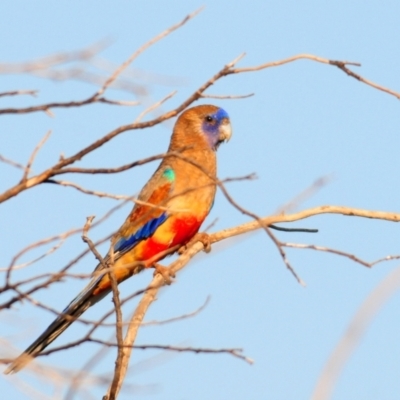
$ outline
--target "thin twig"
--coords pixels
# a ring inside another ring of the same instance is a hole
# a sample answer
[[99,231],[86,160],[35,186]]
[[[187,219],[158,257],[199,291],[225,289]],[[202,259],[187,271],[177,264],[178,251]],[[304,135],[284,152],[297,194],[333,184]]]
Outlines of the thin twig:
[[[19,270],[27,267],[41,260],[59,249],[65,242],[65,238],[63,238],[54,246],[52,247],[41,255],[27,262],[17,265],[13,265],[12,268],[15,272],[15,270]],[[5,272],[9,270],[11,268],[7,267],[3,267],[5,268],[0,268],[0,272]]]
[[109,400],[116,400],[116,392],[121,373],[122,365],[123,358],[125,349],[124,348],[123,335],[122,331],[123,321],[121,306],[121,303],[119,295],[118,284],[114,271],[114,256],[115,236],[112,237],[111,244],[109,254],[110,261],[108,273],[111,285],[116,318],[116,336],[118,349],[113,378],[110,387]]
[[140,105],[140,103],[139,101],[135,101],[117,100],[113,100],[107,99],[103,97],[101,97],[97,99],[97,102],[100,102],[112,105],[125,106],[135,106]]
[[37,96],[38,90],[16,90],[12,91],[2,92],[0,94],[0,97],[10,96],[25,95],[29,95],[35,97]]
[[329,248],[327,247],[308,244],[295,243],[281,242],[282,246],[286,247],[302,249],[308,249],[335,254],[341,256],[348,258],[355,262],[360,264],[368,268],[371,268],[379,263],[387,261],[391,261],[395,260],[400,259],[400,255],[390,255],[371,262],[366,261],[361,259],[353,254],[336,249]]
[[140,122],[143,118],[147,114],[160,106],[175,95],[177,92],[178,91],[173,91],[162,99],[152,105],[140,113],[134,122],[136,124]]
[[384,92],[394,96],[398,99],[400,99],[400,93],[397,92],[390,89],[377,84],[372,81],[362,77],[361,75],[355,73],[348,68],[347,68],[346,64],[351,65],[352,64],[340,61],[330,61],[330,64],[337,66],[337,67],[351,77],[352,77],[359,81],[376,89]]
[[294,232],[313,233],[317,233],[318,231],[318,229],[311,228],[287,228],[274,225],[269,225],[269,228],[272,229],[285,232]]
[[[238,348],[226,349],[201,348],[191,347],[183,347],[167,345],[153,345],[147,344],[145,345],[138,345],[130,346],[136,349],[145,350],[154,349],[171,351],[180,352],[190,352],[198,354],[203,353],[210,353],[217,354],[219,353],[230,354],[233,356],[245,361],[250,364],[254,364],[254,360],[242,354],[243,350]],[[91,338],[90,341],[96,343],[111,347],[116,346],[116,343],[107,342],[100,340]]]
[[163,153],[152,156],[138,160],[122,166],[114,168],[76,168],[72,167],[68,168],[63,168],[62,170],[58,171],[57,175],[60,174],[71,173],[94,174],[106,174],[117,173],[129,170],[129,169],[162,159],[173,156],[175,156],[179,153],[173,152]]
[[203,98],[222,99],[243,99],[248,98],[254,96],[255,93],[248,93],[250,94],[240,95],[212,95],[202,94],[201,97]]
[[19,169],[24,169],[25,167],[21,164],[16,162],[1,155],[0,156],[0,162],[3,162]]
[[276,212],[278,214],[284,213],[291,212],[300,204],[312,196],[318,191],[322,189],[325,186],[333,179],[332,175],[328,175],[317,178],[310,186],[303,190],[287,203],[280,207]]
[[210,296],[208,296],[205,301],[203,305],[202,305],[196,310],[190,313],[184,314],[180,316],[164,320],[157,320],[145,322],[144,321],[141,325],[142,327],[147,326],[161,325],[171,323],[189,318],[193,317],[197,315],[203,311],[207,306],[210,300]]
[[108,198],[116,200],[131,200],[135,199],[131,196],[123,195],[118,195],[87,189],[73,182],[58,180],[50,179],[46,182],[49,183],[60,185],[66,187],[71,187],[85,194],[92,195],[102,198]]
[[389,255],[385,257],[384,257],[370,263],[371,267],[377,264],[382,262],[396,260],[400,259],[400,255]]
[[49,130],[39,142],[33,151],[31,155],[25,168],[25,170],[22,178],[21,181],[22,182],[26,181],[28,177],[31,170],[32,165],[35,159],[38,152],[48,139],[52,132]]
[[371,263],[369,263],[359,258],[352,254],[339,250],[321,246],[296,243],[281,242],[282,246],[286,247],[302,249],[309,249],[319,251],[326,252],[342,256],[350,259],[355,262],[360,264],[366,267],[371,268]]

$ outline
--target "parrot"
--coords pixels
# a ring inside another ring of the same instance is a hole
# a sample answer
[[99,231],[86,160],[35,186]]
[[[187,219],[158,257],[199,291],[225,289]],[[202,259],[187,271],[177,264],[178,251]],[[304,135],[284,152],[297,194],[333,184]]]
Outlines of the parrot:
[[[169,275],[168,269],[157,263],[167,255],[185,247],[198,233],[200,227],[213,206],[217,185],[217,167],[216,152],[220,144],[229,140],[232,134],[232,130],[229,116],[225,110],[213,105],[200,105],[185,110],[176,120],[167,153],[150,179],[142,189],[132,210],[111,241],[113,262],[111,266],[118,284],[147,268],[155,268],[155,273],[160,273],[168,283]],[[112,291],[110,278],[107,267],[110,262],[110,252],[95,269],[91,280],[83,290],[74,298],[64,310],[30,346],[7,367],[5,374],[16,373],[31,360],[38,355],[90,307],[101,300]]]

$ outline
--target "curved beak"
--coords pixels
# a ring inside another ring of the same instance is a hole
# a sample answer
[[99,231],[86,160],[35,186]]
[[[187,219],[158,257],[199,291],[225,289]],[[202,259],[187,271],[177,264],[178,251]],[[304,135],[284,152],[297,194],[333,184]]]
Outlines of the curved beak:
[[232,135],[232,128],[230,122],[231,121],[227,118],[224,118],[221,123],[219,130],[219,135],[218,139],[219,143],[221,143],[225,141],[229,141]]

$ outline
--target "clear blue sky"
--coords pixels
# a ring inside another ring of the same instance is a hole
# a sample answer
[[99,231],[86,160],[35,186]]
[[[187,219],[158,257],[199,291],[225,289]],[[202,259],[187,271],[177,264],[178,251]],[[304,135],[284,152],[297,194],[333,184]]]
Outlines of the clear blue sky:
[[[196,310],[209,295],[212,301],[199,316],[169,325],[142,328],[136,344],[165,344],[215,348],[239,347],[256,362],[251,366],[228,355],[201,355],[135,351],[122,399],[309,399],[323,366],[365,297],[399,262],[381,264],[370,270],[339,256],[306,250],[287,250],[291,262],[308,287],[303,288],[292,278],[267,236],[260,232],[216,246],[209,255],[201,255],[178,276],[175,284],[163,290],[145,319],[166,319]],[[400,4],[395,1],[248,1],[235,3],[227,1],[130,1],[38,2],[18,0],[3,2],[0,8],[0,62],[21,62],[56,52],[80,49],[102,39],[112,39],[112,43],[100,56],[118,65],[139,46],[205,3],[202,14],[139,57],[133,66],[139,73],[134,82],[145,87],[155,102],[177,88],[178,94],[161,108],[167,110],[176,106],[225,64],[244,52],[248,53],[238,66],[250,66],[302,53],[363,63],[355,72],[400,92],[398,43]],[[256,173],[258,180],[229,184],[229,191],[242,206],[260,215],[270,215],[321,176],[333,175],[331,182],[298,206],[298,210],[328,204],[386,211],[399,211],[399,100],[350,78],[336,68],[303,60],[277,68],[225,78],[210,89],[209,94],[243,94],[255,92],[256,96],[241,100],[208,100],[229,111],[234,131],[232,141],[219,149],[219,177],[224,178]],[[61,154],[70,155],[113,129],[134,120],[142,108],[95,105],[79,109],[55,110],[53,119],[43,113],[21,116],[1,116],[0,154],[24,164],[43,134],[51,129],[53,134],[41,151],[33,168],[36,173],[53,164]],[[102,216],[116,201],[87,196],[67,188],[39,186],[0,206],[1,246],[1,267],[6,267],[15,253],[33,241],[82,225],[88,215]],[[396,399],[400,397],[399,299],[399,295],[388,302],[373,323],[343,371],[334,392],[332,399]],[[278,233],[280,240],[326,246],[348,251],[368,261],[399,252],[399,226],[393,223],[330,215],[299,222],[296,226],[318,228],[319,234]],[[127,132],[79,164],[83,166],[116,166],[166,150],[172,126],[171,121],[151,130]],[[79,81],[53,82],[26,75],[1,75],[1,91],[16,89],[40,89],[38,98],[0,99],[0,107],[31,105],[48,101],[82,99],[93,93],[96,87]],[[12,341],[15,353],[28,345],[54,317],[25,303],[1,314],[2,355],[11,355],[8,341]],[[91,189],[129,195],[137,193],[157,165],[153,164],[113,176],[72,176],[64,177]],[[25,382],[52,398],[63,398],[65,390],[55,391],[48,378],[40,380],[25,371],[15,377],[1,377],[0,386],[3,398],[26,399],[28,394],[15,388]],[[77,236],[50,257],[22,272],[20,276],[58,270],[86,247]],[[79,369],[98,348],[91,343],[39,360],[54,368]],[[61,310],[85,283],[69,279],[35,295],[37,299]],[[248,221],[219,194],[208,222],[218,218],[214,231]],[[128,205],[91,233],[94,240],[116,229],[129,211]],[[20,179],[19,171],[0,163],[0,187],[2,191]],[[152,277],[147,271],[120,286],[125,295],[143,287]],[[112,351],[93,371],[109,378],[115,355]],[[74,325],[56,343],[67,343],[83,332],[79,323]],[[89,273],[97,263],[90,256],[73,269],[77,273]],[[84,315],[93,319],[112,305],[108,298]],[[132,94],[111,90],[108,97],[134,101]],[[98,399],[106,389],[86,387]],[[112,331],[103,330],[97,334],[107,340]],[[128,316],[135,304],[123,309]]]

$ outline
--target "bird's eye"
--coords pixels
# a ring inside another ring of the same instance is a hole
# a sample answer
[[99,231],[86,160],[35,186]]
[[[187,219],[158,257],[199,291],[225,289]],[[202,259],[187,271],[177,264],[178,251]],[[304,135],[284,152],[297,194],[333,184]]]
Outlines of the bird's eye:
[[212,122],[213,121],[213,117],[212,117],[208,115],[209,116],[205,116],[207,117],[205,118],[207,122]]

